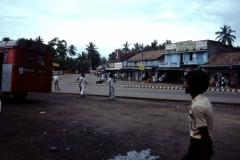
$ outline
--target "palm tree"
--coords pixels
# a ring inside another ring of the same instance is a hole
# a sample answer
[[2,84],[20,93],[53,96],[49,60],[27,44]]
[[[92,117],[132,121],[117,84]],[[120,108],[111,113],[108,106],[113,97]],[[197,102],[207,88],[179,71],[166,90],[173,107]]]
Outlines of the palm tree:
[[164,48],[165,50],[166,45],[171,44],[173,43],[171,42],[173,41],[169,40],[166,39],[164,43],[163,41],[163,43],[159,45],[159,49],[163,50]]
[[121,50],[125,53],[126,53],[130,51],[129,46],[132,44],[128,43],[128,40],[126,43],[121,46],[125,47]]
[[222,26],[224,27],[220,27],[221,31],[214,32],[216,33],[214,34],[219,35],[215,38],[218,39],[218,41],[224,43],[222,44],[227,44],[232,46],[232,44],[236,38],[233,34],[232,36],[231,33],[236,32],[232,30],[230,26],[226,25]]
[[137,43],[135,43],[134,46],[133,50],[136,51],[140,50],[141,48],[141,44]]
[[65,59],[66,59],[67,53],[67,42],[64,40],[58,40],[56,44],[57,48],[56,49],[57,54],[58,52],[59,57],[61,57]]
[[152,42],[151,41],[151,46],[152,50],[158,50],[159,49],[158,46],[158,40],[153,39],[155,40]]
[[68,48],[68,52],[70,56],[75,56],[76,54],[77,49],[76,48],[74,45],[70,45]]
[[92,42],[89,42],[89,45],[86,45],[87,48],[84,50],[87,50],[89,59],[90,61],[90,70],[95,69],[95,64],[94,66],[92,62],[94,62],[95,55],[97,52],[98,51],[95,49],[99,49],[95,47],[97,46]]
[[42,38],[39,36],[35,38],[35,41],[39,43],[44,43],[43,38]]
[[58,56],[56,49],[56,44],[58,40],[58,37],[55,37],[55,38],[48,42],[48,44],[52,49],[52,51],[53,57],[57,58]]

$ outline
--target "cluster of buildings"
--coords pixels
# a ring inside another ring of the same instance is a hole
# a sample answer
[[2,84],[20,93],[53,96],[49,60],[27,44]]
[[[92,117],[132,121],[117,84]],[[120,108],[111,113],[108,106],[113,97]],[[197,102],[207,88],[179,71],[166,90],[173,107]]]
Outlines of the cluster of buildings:
[[136,81],[143,80],[151,82],[163,81],[167,82],[182,83],[184,75],[188,72],[194,70],[201,69],[207,73],[215,82],[211,83],[212,85],[216,85],[220,83],[223,76],[227,80],[228,86],[240,86],[240,48],[236,48],[231,46],[225,45],[219,42],[210,40],[193,41],[188,41],[178,42],[166,45],[165,50],[144,51],[130,52],[121,54],[119,59],[98,67],[98,71],[107,73],[111,73],[116,74],[118,79],[122,75],[124,75],[123,79],[126,80]]

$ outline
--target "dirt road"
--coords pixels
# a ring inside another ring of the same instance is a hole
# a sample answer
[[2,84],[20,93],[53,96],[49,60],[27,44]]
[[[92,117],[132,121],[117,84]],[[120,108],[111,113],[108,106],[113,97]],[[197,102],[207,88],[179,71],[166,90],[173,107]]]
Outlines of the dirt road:
[[[182,102],[172,102],[126,99],[119,98],[115,101],[108,100],[106,97],[86,96],[86,98],[82,98],[78,95],[50,93],[32,93],[23,103],[15,102],[9,97],[1,97],[2,103],[2,110],[0,114],[0,157],[4,160],[23,160],[27,159],[46,160],[54,160],[52,159],[65,160],[73,159],[80,160],[97,160],[113,158],[119,154],[124,155],[133,150],[140,151],[142,150],[151,149],[151,155],[157,155],[163,160],[173,160],[180,159],[187,150],[189,142],[188,117],[188,108],[190,103]],[[235,160],[240,160],[240,110],[239,106],[218,105],[214,104],[214,133],[213,142],[215,153],[213,159],[220,160],[224,160],[228,159]]]

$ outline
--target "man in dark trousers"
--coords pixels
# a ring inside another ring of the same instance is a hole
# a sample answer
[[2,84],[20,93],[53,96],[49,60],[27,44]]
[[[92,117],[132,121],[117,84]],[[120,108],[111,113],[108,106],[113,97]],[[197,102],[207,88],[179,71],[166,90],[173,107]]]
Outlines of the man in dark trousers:
[[206,98],[203,94],[208,88],[209,83],[209,79],[206,73],[202,71],[198,70],[199,71],[194,71],[190,72],[184,77],[185,79],[184,87],[186,93],[189,93],[192,98],[192,102],[190,107],[189,110],[189,115],[190,137],[190,145],[187,152],[182,159],[183,160],[210,160],[214,152],[213,153],[212,143],[211,136],[212,138],[213,120],[213,108],[210,102],[207,97]]

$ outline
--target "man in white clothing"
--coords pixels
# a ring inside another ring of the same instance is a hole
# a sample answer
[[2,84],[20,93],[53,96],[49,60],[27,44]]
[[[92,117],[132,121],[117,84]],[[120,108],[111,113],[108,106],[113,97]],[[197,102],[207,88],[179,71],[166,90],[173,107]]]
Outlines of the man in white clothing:
[[86,74],[82,74],[81,78],[80,76],[80,80],[79,84],[81,97],[85,97],[84,93],[85,93],[86,88],[86,84],[89,84],[86,82],[85,75]]
[[109,89],[109,99],[115,99],[114,88],[114,83],[113,74],[110,74],[108,79]]
[[57,90],[61,90],[59,88],[58,80],[58,76],[55,74],[53,78],[53,80],[55,87],[55,91]]

